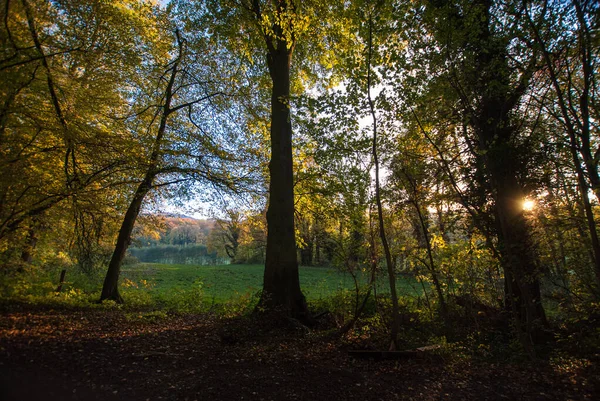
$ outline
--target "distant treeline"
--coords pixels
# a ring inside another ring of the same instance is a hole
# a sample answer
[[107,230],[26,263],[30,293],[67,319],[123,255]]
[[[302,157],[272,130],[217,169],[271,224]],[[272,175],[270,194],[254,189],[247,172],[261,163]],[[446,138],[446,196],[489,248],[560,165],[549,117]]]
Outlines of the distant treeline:
[[175,264],[186,264],[207,265],[230,264],[230,258],[219,257],[217,251],[209,252],[205,245],[190,245],[186,246],[170,245],[158,245],[158,246],[138,248],[129,248],[130,254],[141,262],[152,263]]
[[[203,260],[214,260],[237,264],[263,264],[265,260],[267,230],[265,213],[248,214],[228,209],[226,218],[218,219],[196,219],[185,216],[173,216],[147,215],[142,217],[132,238],[135,248],[130,254],[142,262],[171,263],[212,264]],[[330,266],[336,262],[335,258],[345,252],[336,252],[338,226],[327,227],[317,218],[304,218],[297,226],[299,234],[298,243],[298,260],[302,266]],[[347,254],[355,261],[358,257],[359,247],[352,243]]]

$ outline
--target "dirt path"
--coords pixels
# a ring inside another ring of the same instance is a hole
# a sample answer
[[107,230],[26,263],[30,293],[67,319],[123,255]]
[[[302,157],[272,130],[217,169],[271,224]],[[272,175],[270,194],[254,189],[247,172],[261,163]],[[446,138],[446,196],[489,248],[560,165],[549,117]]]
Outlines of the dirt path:
[[598,369],[594,363],[583,361],[557,365],[545,362],[536,366],[486,362],[455,358],[431,358],[397,361],[352,360],[339,344],[324,342],[316,336],[275,333],[268,336],[244,337],[224,333],[222,321],[210,316],[180,316],[154,319],[133,313],[91,310],[82,311],[23,310],[3,313],[0,317],[0,400],[347,400],[600,400]]

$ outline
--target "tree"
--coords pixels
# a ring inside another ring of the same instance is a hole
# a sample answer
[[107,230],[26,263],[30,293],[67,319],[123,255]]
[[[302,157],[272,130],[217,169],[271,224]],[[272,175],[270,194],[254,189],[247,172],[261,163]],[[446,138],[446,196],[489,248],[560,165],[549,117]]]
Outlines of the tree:
[[492,1],[477,1],[466,11],[461,9],[459,4],[454,2],[432,2],[428,4],[430,12],[430,23],[450,69],[443,74],[454,91],[460,105],[460,112],[466,124],[466,140],[474,157],[478,159],[484,186],[493,200],[492,209],[499,252],[504,272],[506,291],[506,305],[516,320],[520,341],[531,352],[532,335],[539,325],[545,323],[545,314],[541,303],[540,280],[541,268],[531,238],[529,225],[523,213],[522,201],[525,197],[527,147],[520,143],[521,134],[516,118],[519,104],[529,86],[529,81],[535,70],[536,56],[525,52],[516,55],[525,62],[515,68],[509,61],[510,51],[520,51],[510,47],[514,26],[506,25],[501,33],[493,27],[494,13],[502,12],[512,16],[520,11],[512,8],[513,4],[507,4],[506,9],[494,10]]
[[248,11],[252,13],[256,24],[265,40],[267,64],[272,83],[271,96],[271,158],[269,164],[270,181],[269,185],[269,203],[267,211],[267,244],[263,290],[258,307],[270,310],[278,310],[285,314],[305,321],[309,319],[309,314],[305,299],[300,288],[295,236],[294,213],[293,165],[292,158],[292,130],[290,110],[290,74],[293,53],[299,33],[301,22],[294,2],[287,0],[276,0],[271,11],[258,1],[246,5]]
[[384,220],[383,206],[381,198],[380,171],[378,144],[378,125],[374,102],[371,93],[373,83],[372,80],[372,73],[373,35],[373,10],[368,10],[367,61],[366,65],[367,71],[367,98],[372,119],[372,155],[374,166],[375,201],[376,203],[380,238],[384,251],[392,301],[391,343],[390,348],[394,350],[397,348],[399,325],[399,305],[396,284],[395,264],[392,257],[385,229]]
[[[242,88],[256,88],[256,91],[240,90],[245,96],[239,100],[244,103],[248,119],[254,121],[253,126],[263,117],[262,110],[257,113],[257,107],[248,105],[253,100],[259,107],[268,93],[270,98],[269,133],[271,155],[269,163],[269,196],[267,216],[268,227],[267,244],[263,292],[258,310],[279,311],[286,315],[304,320],[310,319],[306,304],[299,285],[294,220],[294,206],[292,134],[292,91],[302,93],[304,84],[310,84],[321,70],[315,66],[335,52],[330,41],[322,41],[324,30],[341,24],[329,18],[332,8],[340,7],[341,3],[323,4],[315,1],[301,2],[290,0],[265,1],[261,0],[223,1],[214,0],[207,2],[177,2],[176,8],[184,21],[200,35],[206,35],[219,47],[226,49],[237,61],[242,73],[236,80]],[[303,57],[292,60],[295,53],[300,53]],[[325,50],[316,53],[315,48]]]
[[[441,169],[429,160],[423,149],[423,138],[416,137],[407,133],[399,145],[402,155],[398,155],[392,164],[390,183],[391,188],[400,193],[404,193],[404,200],[399,193],[395,196],[411,207],[412,213],[408,212],[414,232],[414,237],[419,248],[425,248],[426,257],[416,256],[421,265],[425,267],[428,272],[438,299],[440,316],[448,324],[448,310],[444,293],[442,287],[440,270],[435,259],[434,250],[434,235],[429,210],[434,204],[430,199],[436,188],[440,183],[442,174]],[[438,204],[437,220],[440,226],[444,225],[441,209]],[[440,240],[444,242],[445,229],[440,227]],[[402,203],[399,207],[404,209]]]
[[243,232],[242,232],[244,223],[242,212],[232,209],[226,209],[226,213],[227,217],[224,219],[217,219],[216,225],[213,229],[213,236],[215,237],[219,247],[224,250],[225,254],[230,258],[231,263],[235,263],[239,261],[238,253],[242,239]]
[[152,51],[146,40],[153,29],[152,8],[135,0],[126,0],[106,3],[89,0],[80,2],[19,0],[5,2],[1,10],[3,23],[1,39],[4,57],[0,61],[1,81],[8,83],[2,90],[0,128],[0,238],[10,248],[22,242],[23,234],[35,221],[72,222],[68,226],[77,227],[77,238],[83,232],[81,223],[90,223],[88,216],[110,203],[113,210],[121,207],[113,193],[117,187],[128,182],[126,165],[133,148],[124,121],[116,116],[128,112],[127,83],[132,82],[143,49]]
[[167,128],[168,119],[171,114],[177,111],[176,107],[172,105],[175,89],[175,83],[183,56],[183,43],[177,31],[178,53],[167,71],[168,76],[164,94],[164,103],[159,109],[160,121],[147,165],[147,169],[142,181],[138,186],[123,219],[113,254],[109,263],[101,293],[100,301],[110,299],[120,303],[124,302],[118,290],[118,281],[122,262],[125,257],[127,249],[131,241],[131,234],[145,197],[153,187],[156,176],[161,172],[159,164],[162,153],[162,144]]
[[539,4],[525,4],[525,15],[532,38],[530,39],[541,53],[545,67],[544,73],[555,94],[554,103],[542,105],[558,122],[565,129],[571,155],[573,168],[575,169],[581,201],[584,209],[594,262],[596,284],[600,289],[600,242],[596,221],[588,193],[590,189],[595,195],[596,201],[600,201],[600,147],[594,141],[594,135],[598,129],[596,122],[600,112],[597,103],[598,90],[597,79],[598,47],[593,43],[598,40],[597,33],[593,28],[597,21],[598,5],[587,1],[573,0],[563,4],[544,1]]
[[[123,219],[113,254],[109,264],[101,295],[100,300],[110,299],[120,303],[123,302],[118,290],[118,281],[121,265],[131,240],[131,234],[145,198],[155,187],[168,185],[188,180],[204,180],[218,186],[234,188],[233,176],[227,172],[227,168],[220,163],[231,158],[227,152],[202,130],[199,138],[188,135],[187,142],[194,138],[192,149],[199,151],[189,167],[179,163],[177,150],[181,145],[177,140],[184,142],[184,138],[168,137],[169,130],[178,131],[177,124],[186,124],[175,119],[180,110],[187,110],[190,123],[186,128],[199,127],[193,117],[193,107],[222,93],[217,92],[211,93],[192,89],[198,85],[197,77],[193,76],[186,69],[188,55],[184,40],[177,29],[175,33],[177,50],[160,79],[167,81],[163,91],[158,97],[161,101],[150,119],[149,130],[155,127],[154,120],[157,119],[156,134],[148,158],[143,164],[145,171],[143,179],[139,183]],[[157,177],[167,176],[167,182],[156,183]],[[208,156],[216,160],[215,165],[202,159]],[[189,160],[192,155],[185,153],[184,156]]]

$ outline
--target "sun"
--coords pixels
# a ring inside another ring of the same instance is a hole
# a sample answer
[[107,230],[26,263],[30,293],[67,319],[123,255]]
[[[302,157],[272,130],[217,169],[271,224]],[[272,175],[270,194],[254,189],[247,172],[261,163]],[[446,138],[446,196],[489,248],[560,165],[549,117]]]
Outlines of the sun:
[[530,211],[534,209],[536,204],[534,203],[536,202],[530,199],[524,199],[523,202],[523,206],[522,206],[524,211]]

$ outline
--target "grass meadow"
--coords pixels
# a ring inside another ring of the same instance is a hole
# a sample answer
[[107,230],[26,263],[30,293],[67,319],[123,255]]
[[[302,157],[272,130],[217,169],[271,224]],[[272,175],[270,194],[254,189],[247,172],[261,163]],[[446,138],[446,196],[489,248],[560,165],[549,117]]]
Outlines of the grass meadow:
[[[264,269],[264,265],[229,265],[203,266],[176,264],[171,265],[148,263],[139,264],[125,267],[123,271],[123,285],[129,285],[137,288],[144,287],[151,293],[158,296],[165,295],[175,292],[196,289],[200,292],[204,298],[216,303],[222,303],[243,296],[253,295],[261,289]],[[351,275],[334,269],[322,267],[300,267],[299,271],[302,290],[309,301],[313,301],[327,298],[344,291],[354,290],[355,284]],[[398,280],[398,292],[403,295],[414,296],[421,294],[420,286],[415,281],[402,278]],[[389,291],[385,277],[379,279],[378,291],[384,293]],[[359,282],[364,285],[368,279],[365,275],[359,277]]]
[[[120,278],[120,291],[125,301],[124,308],[128,310],[163,310],[185,312],[200,312],[208,310],[221,310],[231,314],[252,310],[262,289],[264,265],[212,265],[139,263],[124,266]],[[65,281],[58,292],[60,269],[32,270],[20,276],[0,276],[0,308],[5,304],[20,303],[58,306],[103,307],[98,302],[104,276],[102,270],[90,275],[68,268]],[[316,307],[329,309],[352,310],[355,300],[355,282],[351,274],[324,267],[301,267],[299,269],[301,288],[309,303]],[[398,277],[397,282],[398,295],[407,301],[423,295],[422,287],[414,278]],[[377,294],[389,294],[388,277],[382,274],[377,280]],[[363,295],[368,281],[368,274],[359,272],[357,279]]]

